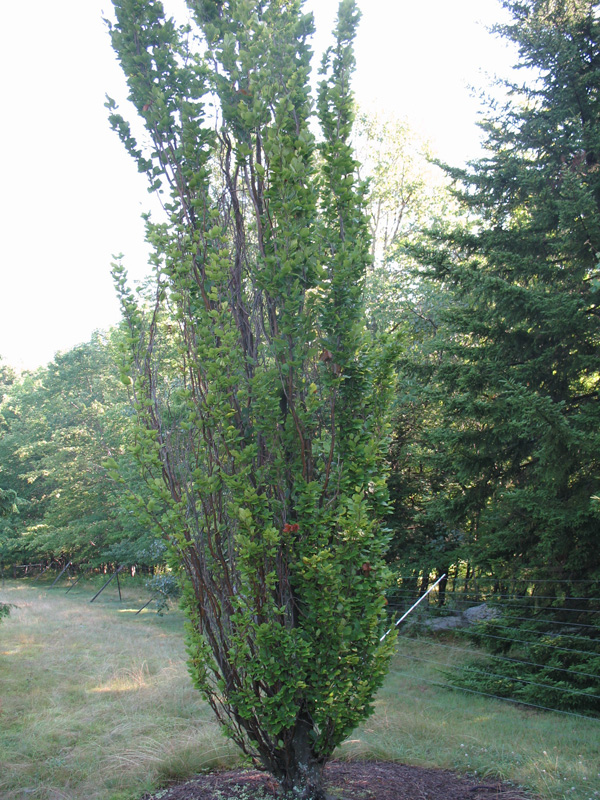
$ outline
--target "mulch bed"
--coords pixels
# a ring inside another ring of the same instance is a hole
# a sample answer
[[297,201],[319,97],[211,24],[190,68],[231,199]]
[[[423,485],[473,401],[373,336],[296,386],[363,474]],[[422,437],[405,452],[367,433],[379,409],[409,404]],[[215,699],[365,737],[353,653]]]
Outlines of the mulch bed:
[[[331,761],[325,768],[326,792],[336,800],[494,800],[534,800],[532,796],[526,794],[514,787],[492,780],[482,781],[460,776],[448,771],[407,766],[390,762],[341,762]],[[234,770],[209,773],[162,791],[155,795],[146,795],[145,800],[251,800],[255,797],[266,798],[277,798],[277,786],[274,780],[264,773],[252,770]]]

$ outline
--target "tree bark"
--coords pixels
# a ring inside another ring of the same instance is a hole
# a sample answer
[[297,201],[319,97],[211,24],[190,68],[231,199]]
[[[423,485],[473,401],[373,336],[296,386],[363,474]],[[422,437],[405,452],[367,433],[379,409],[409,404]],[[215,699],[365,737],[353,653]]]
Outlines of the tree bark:
[[283,794],[297,800],[325,800],[326,796],[323,781],[323,772],[326,759],[317,757],[314,752],[314,730],[311,721],[307,718],[300,719],[294,733],[292,743],[287,753],[288,759],[286,764],[277,764],[277,769],[274,773],[278,779]]

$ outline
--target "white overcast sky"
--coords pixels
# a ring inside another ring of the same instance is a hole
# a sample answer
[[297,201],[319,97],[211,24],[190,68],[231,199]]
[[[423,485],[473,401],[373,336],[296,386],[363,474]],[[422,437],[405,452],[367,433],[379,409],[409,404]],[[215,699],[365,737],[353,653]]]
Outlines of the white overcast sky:
[[[144,181],[108,126],[104,98],[106,92],[117,99],[125,98],[124,82],[101,18],[112,9],[111,0],[35,0],[4,4],[0,72],[3,76],[0,150],[2,156],[0,278],[0,356],[13,366],[31,368],[49,362],[56,352],[88,340],[94,330],[106,328],[118,321],[119,313],[110,276],[111,254],[122,252],[131,275],[139,279],[146,273],[141,213],[152,205]],[[356,45],[357,67],[354,90],[361,105],[405,116],[414,128],[430,139],[441,156],[455,163],[476,156],[479,133],[475,125],[478,105],[468,86],[486,86],[486,75],[505,74],[515,55],[486,28],[505,16],[498,0],[358,0],[364,13]],[[317,31],[315,49],[318,54],[326,46],[337,10],[337,0],[307,0],[306,7],[315,12]],[[183,6],[182,0],[167,0],[166,7],[174,12]]]

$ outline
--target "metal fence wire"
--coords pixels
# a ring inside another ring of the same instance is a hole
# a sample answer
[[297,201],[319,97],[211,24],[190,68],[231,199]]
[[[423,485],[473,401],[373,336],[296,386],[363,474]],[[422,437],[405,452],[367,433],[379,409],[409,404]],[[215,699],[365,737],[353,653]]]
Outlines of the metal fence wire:
[[[437,687],[441,691],[463,692],[536,709],[590,719],[600,723],[600,581],[562,581],[554,579],[519,579],[508,587],[493,578],[453,582],[444,586],[445,575],[424,585],[423,576],[399,579],[397,588],[389,597],[390,625],[382,639],[396,627],[398,643],[395,673],[410,681]],[[71,590],[83,579],[84,572],[70,574],[69,565],[55,564],[11,565],[0,570],[3,579],[7,573],[35,580],[51,571],[57,571],[50,588]],[[112,582],[121,598],[120,578],[128,574],[123,565],[106,572],[103,585],[89,601],[93,602]],[[397,666],[403,664],[411,665],[410,671]],[[140,610],[150,605],[152,597]]]
[[[438,687],[442,690],[464,692],[541,710],[600,721],[600,582],[527,579],[512,581],[510,588],[491,578],[474,584],[454,580],[450,589],[438,581],[411,611],[398,629],[397,664],[411,665],[410,670],[396,669],[396,673],[410,680]],[[412,576],[398,581],[398,588],[389,598],[389,610],[399,619],[415,604],[416,578]]]

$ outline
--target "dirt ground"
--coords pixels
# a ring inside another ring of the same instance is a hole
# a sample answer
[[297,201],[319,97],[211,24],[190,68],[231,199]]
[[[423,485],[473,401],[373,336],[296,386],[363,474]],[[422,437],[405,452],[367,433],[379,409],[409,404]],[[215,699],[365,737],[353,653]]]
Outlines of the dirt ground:
[[[336,800],[494,800],[534,800],[533,795],[527,795],[518,789],[494,780],[480,781],[457,775],[448,771],[407,766],[390,762],[333,762],[327,765],[325,770],[326,792]],[[152,795],[147,795],[144,800],[252,800],[277,797],[277,786],[273,779],[261,772],[250,770],[235,770],[210,773]]]

